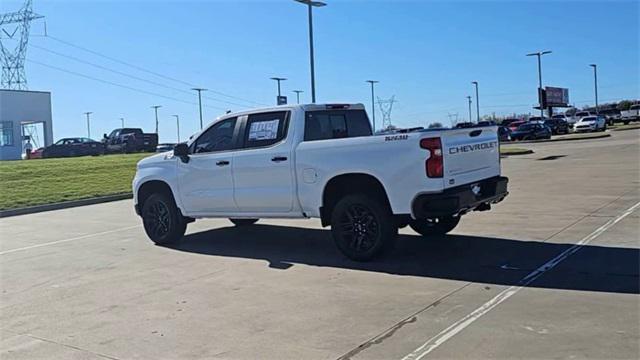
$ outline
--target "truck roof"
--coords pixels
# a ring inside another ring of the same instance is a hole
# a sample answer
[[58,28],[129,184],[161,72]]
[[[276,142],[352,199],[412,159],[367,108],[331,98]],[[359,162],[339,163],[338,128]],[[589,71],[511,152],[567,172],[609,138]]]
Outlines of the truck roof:
[[355,110],[365,110],[364,104],[358,103],[322,103],[320,104],[291,104],[260,108],[256,108],[235,112],[233,112],[219,116],[216,120],[231,117],[244,115],[262,112],[290,110],[297,109],[301,109],[304,111],[315,111],[336,109]]

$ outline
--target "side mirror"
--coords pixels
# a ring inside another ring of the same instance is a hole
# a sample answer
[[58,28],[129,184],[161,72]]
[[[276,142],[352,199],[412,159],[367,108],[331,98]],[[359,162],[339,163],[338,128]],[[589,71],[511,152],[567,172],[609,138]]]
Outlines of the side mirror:
[[178,157],[180,158],[182,162],[187,163],[189,162],[189,148],[187,144],[185,143],[179,143],[174,146],[173,152],[174,156]]

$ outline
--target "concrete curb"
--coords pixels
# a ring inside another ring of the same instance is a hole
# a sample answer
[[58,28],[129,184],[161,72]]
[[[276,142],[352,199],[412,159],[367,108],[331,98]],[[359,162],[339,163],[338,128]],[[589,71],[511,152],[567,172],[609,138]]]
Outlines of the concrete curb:
[[631,127],[627,128],[614,128],[610,130],[612,131],[621,131],[636,130],[640,129],[640,127]]
[[[564,138],[560,138],[545,140],[522,141],[509,142],[508,144],[526,144],[530,143],[534,144],[539,143],[554,142],[567,141],[590,140],[595,139],[599,139],[609,137],[612,135],[607,133],[606,133],[591,137],[578,137]],[[506,142],[505,145],[507,145]]]
[[500,153],[500,156],[503,157],[513,156],[526,155],[533,154],[534,152],[535,151],[528,149],[530,150],[528,150],[521,152],[507,154],[503,153]]
[[22,215],[69,208],[115,201],[133,198],[132,193],[112,195],[76,200],[34,206],[14,209],[0,210],[0,218]]

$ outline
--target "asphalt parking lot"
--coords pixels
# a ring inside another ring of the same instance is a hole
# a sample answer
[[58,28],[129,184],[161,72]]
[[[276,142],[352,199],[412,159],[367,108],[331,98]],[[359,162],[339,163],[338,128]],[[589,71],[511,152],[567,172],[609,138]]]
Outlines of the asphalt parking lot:
[[194,358],[246,359],[340,359],[510,358],[640,358],[640,249],[639,130],[613,132],[611,138],[527,145],[535,154],[502,159],[504,173],[510,177],[510,196],[490,212],[468,214],[452,234],[440,239],[423,239],[407,228],[402,230],[396,249],[384,259],[369,263],[354,263],[342,257],[318,221],[262,221],[248,229],[233,228],[228,220],[202,220],[190,225],[186,238],[173,248],[154,246],[146,237],[130,200],[0,219],[1,330],[0,355],[2,359],[60,358],[65,359],[171,359]]

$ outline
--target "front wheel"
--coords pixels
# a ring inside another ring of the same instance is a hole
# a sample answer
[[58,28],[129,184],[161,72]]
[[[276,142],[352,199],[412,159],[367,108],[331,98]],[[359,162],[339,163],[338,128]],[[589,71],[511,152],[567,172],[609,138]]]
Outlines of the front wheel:
[[336,245],[341,252],[350,259],[357,261],[368,261],[392,248],[397,236],[398,228],[389,209],[378,201],[362,194],[347,195],[338,202],[333,210],[331,218],[331,231]]
[[230,218],[229,220],[236,226],[240,227],[243,226],[248,226],[253,224],[257,222],[259,220],[257,219],[240,219]]
[[440,217],[428,219],[418,220],[413,220],[410,222],[410,226],[413,230],[422,235],[426,237],[431,236],[439,236],[444,235],[453,230],[458,224],[460,220],[460,216],[447,216],[445,217]]
[[162,193],[151,194],[144,202],[141,214],[145,231],[149,238],[156,244],[160,245],[173,243],[181,239],[185,232],[187,223],[180,212],[172,198]]

